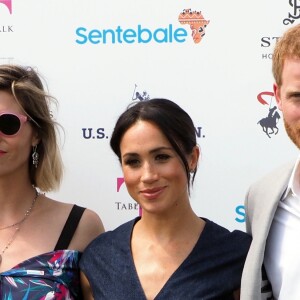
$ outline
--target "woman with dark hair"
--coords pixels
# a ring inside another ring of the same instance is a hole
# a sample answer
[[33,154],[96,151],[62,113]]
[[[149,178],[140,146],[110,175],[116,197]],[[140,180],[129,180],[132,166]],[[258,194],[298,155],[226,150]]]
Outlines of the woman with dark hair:
[[112,135],[110,145],[120,161],[126,186],[130,196],[142,207],[142,216],[122,225],[116,229],[102,234],[89,245],[84,253],[80,264],[82,272],[83,291],[86,299],[112,299],[128,299],[132,300],[151,299],[224,299],[239,299],[240,282],[243,266],[252,239],[245,233],[240,231],[231,232],[207,219],[198,217],[192,209],[189,200],[190,187],[196,174],[200,151],[197,145],[195,127],[189,115],[174,102],[164,99],[153,99],[132,105],[119,117]]
[[56,128],[58,124],[52,118],[49,107],[51,101],[55,100],[45,92],[41,79],[36,71],[32,68],[15,65],[0,65],[0,218],[0,299],[81,299],[79,268],[79,260],[81,253],[89,242],[104,231],[102,223],[98,215],[91,210],[67,203],[59,202],[47,197],[44,193],[57,189],[61,183],[63,166],[58,145]]

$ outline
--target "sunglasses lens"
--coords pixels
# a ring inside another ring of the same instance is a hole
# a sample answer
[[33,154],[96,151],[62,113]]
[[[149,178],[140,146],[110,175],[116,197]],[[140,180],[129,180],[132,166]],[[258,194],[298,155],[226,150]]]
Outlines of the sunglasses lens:
[[11,114],[4,114],[0,116],[0,130],[3,134],[8,135],[12,135],[16,134],[19,130],[21,125],[20,119],[16,116]]

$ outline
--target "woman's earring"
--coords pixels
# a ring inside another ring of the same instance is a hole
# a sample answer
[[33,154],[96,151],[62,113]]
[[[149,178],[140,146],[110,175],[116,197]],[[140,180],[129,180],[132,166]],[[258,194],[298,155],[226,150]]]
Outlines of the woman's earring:
[[32,162],[35,167],[36,168],[37,168],[39,161],[39,155],[37,151],[37,145],[36,145],[34,146],[33,146],[32,161]]

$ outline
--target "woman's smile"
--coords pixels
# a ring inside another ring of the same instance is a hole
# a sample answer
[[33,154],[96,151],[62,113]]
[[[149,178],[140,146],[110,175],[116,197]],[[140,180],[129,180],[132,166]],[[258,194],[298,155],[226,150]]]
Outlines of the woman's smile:
[[152,188],[145,189],[140,191],[140,194],[145,198],[149,200],[153,200],[157,198],[162,195],[166,188],[166,186],[162,187]]

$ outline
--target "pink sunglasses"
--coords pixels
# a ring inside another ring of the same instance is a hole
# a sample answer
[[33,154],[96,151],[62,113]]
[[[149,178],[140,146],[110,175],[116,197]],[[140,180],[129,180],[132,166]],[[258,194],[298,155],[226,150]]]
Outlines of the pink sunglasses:
[[24,115],[14,113],[6,112],[0,112],[0,134],[1,134],[5,136],[13,136],[17,134],[20,130],[23,124],[28,121],[28,117]]

